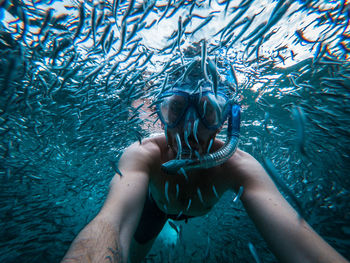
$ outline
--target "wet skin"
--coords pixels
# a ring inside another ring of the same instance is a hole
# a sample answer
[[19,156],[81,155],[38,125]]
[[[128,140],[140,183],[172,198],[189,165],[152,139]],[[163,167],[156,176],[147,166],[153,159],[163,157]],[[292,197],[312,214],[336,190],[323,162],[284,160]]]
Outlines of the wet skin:
[[[176,158],[178,148],[175,136],[177,132],[180,135],[182,147],[185,152],[191,151],[186,144],[184,137],[184,130],[187,124],[193,125],[196,116],[189,112],[182,122],[176,127],[168,130],[167,134],[168,138],[168,145],[164,135],[153,139],[158,146],[161,153],[161,158],[150,175],[150,180],[149,184],[152,195],[158,206],[164,212],[170,214],[178,214],[180,213],[191,216],[200,216],[209,212],[212,207],[216,204],[222,194],[229,188],[225,182],[225,175],[223,167],[225,165],[215,167],[208,169],[203,169],[188,171],[186,172],[187,178],[182,174],[167,174],[161,170],[161,164]],[[223,145],[222,141],[215,139],[217,131],[213,131],[208,129],[200,122],[198,126],[198,131],[197,136],[199,143],[198,145],[192,132],[188,138],[192,151],[192,158],[195,158],[194,151],[198,151],[201,155],[206,153],[211,139],[214,139],[210,152],[216,151]],[[167,198],[165,185],[168,181],[168,200]],[[183,153],[182,158],[189,158],[188,153]],[[216,193],[212,190],[214,185]],[[179,189],[177,194],[177,188]]]
[[[158,169],[154,169],[150,175],[150,187],[152,195],[161,210],[170,214],[178,214],[181,212],[186,215],[197,216],[206,214],[218,200],[212,188],[214,185],[219,197],[228,189],[225,185],[223,178],[224,175],[222,167],[218,167],[207,169],[196,170],[187,172],[188,180],[181,174],[174,175],[170,174],[166,174],[161,170],[159,164]],[[155,142],[162,148],[162,154],[160,162],[164,163],[174,158],[174,152],[171,148],[166,146],[165,141],[165,137],[155,138]],[[169,203],[166,197],[165,190],[165,185],[168,181],[168,193]],[[213,148],[215,149],[223,143],[216,141]],[[176,197],[176,185],[178,185],[178,197]],[[198,193],[198,189],[200,191],[203,202],[203,204]],[[187,209],[190,201],[191,198],[191,203],[189,209]]]
[[[122,176],[116,174],[110,185],[110,190],[104,205],[99,213],[79,234],[74,241],[62,262],[101,262],[111,255],[111,247],[121,258],[116,262],[127,262],[129,254],[138,257],[132,262],[140,262],[150,248],[154,240],[149,241],[145,246],[131,242],[140,217],[149,186],[160,209],[167,213],[176,214],[182,212],[187,215],[198,216],[206,214],[218,200],[211,187],[215,185],[218,196],[230,189],[237,191],[240,186],[245,187],[240,199],[247,212],[271,250],[280,262],[322,262],[326,263],[335,262],[348,262],[322,239],[295,211],[282,196],[261,165],[250,155],[238,149],[234,155],[226,162],[220,166],[211,169],[188,172],[188,181],[181,175],[172,175],[164,174],[160,169],[161,164],[174,158],[176,152],[168,145],[164,135],[143,140],[142,144],[135,143],[126,149],[119,163]],[[221,147],[223,142],[215,140],[213,151]],[[167,181],[169,192],[169,205],[164,189]],[[179,193],[176,199],[176,184],[179,184]],[[200,188],[203,204],[197,193]],[[187,209],[190,198],[191,206]]]

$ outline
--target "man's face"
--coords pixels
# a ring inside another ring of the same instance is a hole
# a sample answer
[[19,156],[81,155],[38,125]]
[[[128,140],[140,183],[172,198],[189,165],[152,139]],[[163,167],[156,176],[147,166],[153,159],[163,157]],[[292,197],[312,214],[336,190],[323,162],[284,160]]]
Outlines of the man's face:
[[[208,149],[222,125],[226,102],[227,100],[224,95],[220,94],[215,95],[212,91],[211,87],[202,87],[197,92],[193,92],[192,87],[188,88],[185,86],[180,89],[175,89],[165,94],[161,103],[157,106],[158,114],[162,121],[163,125],[167,127],[168,144],[180,158],[198,158],[198,155],[203,155],[207,153]],[[179,153],[180,143],[182,151]]]
[[[178,145],[176,137],[176,134],[178,134],[182,147],[182,151],[181,158],[189,157],[196,158],[195,151],[202,155],[206,154],[211,140],[214,140],[218,130],[210,130],[201,122],[197,112],[193,108],[189,108],[185,116],[181,121],[176,127],[167,129],[168,141],[171,148],[178,154]],[[195,126],[197,126],[197,132],[195,132]]]

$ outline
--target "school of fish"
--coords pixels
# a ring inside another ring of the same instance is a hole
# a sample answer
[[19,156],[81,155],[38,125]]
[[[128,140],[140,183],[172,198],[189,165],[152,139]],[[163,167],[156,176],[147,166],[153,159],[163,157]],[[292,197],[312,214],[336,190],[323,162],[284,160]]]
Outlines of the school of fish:
[[[108,192],[108,184],[114,174],[119,173],[118,160],[125,147],[156,132],[161,133],[154,111],[155,105],[161,101],[160,94],[185,79],[198,60],[206,80],[210,83],[215,93],[224,82],[232,99],[240,103],[242,110],[241,139],[239,147],[255,156],[263,165],[281,191],[296,209],[332,246],[349,259],[350,213],[350,68],[350,1],[284,0],[212,0],[115,0],[105,1],[4,0],[0,4],[0,262],[59,262],[75,236],[98,212]],[[179,238],[176,246],[166,247],[159,241],[148,257],[149,262],[276,262],[246,214],[239,199],[244,190],[242,186],[237,193],[227,193],[208,216],[191,220],[186,224],[175,221],[168,222]],[[188,46],[196,46],[197,54],[188,54]],[[218,137],[224,139],[225,128]]]

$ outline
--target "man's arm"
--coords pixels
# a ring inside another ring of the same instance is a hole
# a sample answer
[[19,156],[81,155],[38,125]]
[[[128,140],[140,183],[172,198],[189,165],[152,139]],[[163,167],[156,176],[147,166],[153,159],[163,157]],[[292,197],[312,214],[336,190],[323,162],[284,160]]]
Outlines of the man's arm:
[[123,175],[116,174],[110,184],[110,189],[106,200],[101,210],[98,214],[78,235],[74,240],[64,258],[62,263],[85,262],[127,262],[129,247],[131,240],[138,223],[143,207],[148,189],[150,166],[152,159],[156,158],[159,150],[152,142],[146,141],[141,145],[135,143],[125,150],[119,162],[119,169]]
[[272,251],[280,262],[301,262],[305,263],[312,262],[319,263],[348,262],[317,234],[304,220],[300,220],[297,213],[283,197],[278,190],[273,182],[258,161],[248,154],[238,150],[230,160],[228,166],[233,171],[232,176],[232,183],[233,187],[236,191],[241,186],[245,187],[242,195],[241,200],[248,214],[251,218],[264,239]]

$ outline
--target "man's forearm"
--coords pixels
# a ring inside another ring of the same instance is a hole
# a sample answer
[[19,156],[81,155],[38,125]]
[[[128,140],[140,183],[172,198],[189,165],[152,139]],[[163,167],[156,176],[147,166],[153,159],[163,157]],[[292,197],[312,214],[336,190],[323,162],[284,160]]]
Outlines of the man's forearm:
[[282,196],[267,193],[251,192],[248,191],[242,199],[244,206],[261,234],[273,252],[280,262],[304,262],[331,263],[335,262],[340,263],[348,263],[348,261],[344,258],[319,236],[304,220],[300,219],[294,209],[284,200]]
[[96,218],[88,224],[79,234],[74,240],[64,258],[61,263],[92,262],[106,262],[121,263],[123,258],[122,255],[122,249],[119,242],[119,238],[118,234],[111,224],[103,220],[100,220]]

